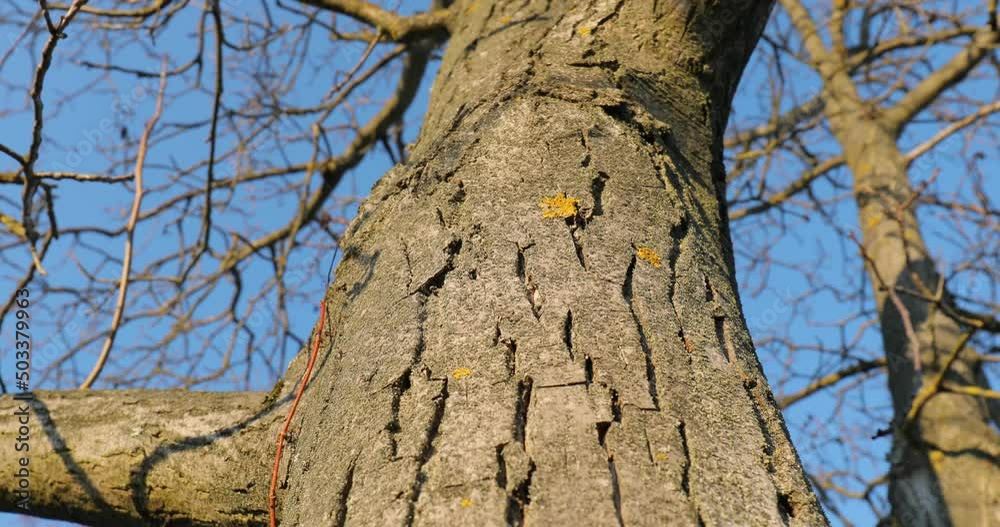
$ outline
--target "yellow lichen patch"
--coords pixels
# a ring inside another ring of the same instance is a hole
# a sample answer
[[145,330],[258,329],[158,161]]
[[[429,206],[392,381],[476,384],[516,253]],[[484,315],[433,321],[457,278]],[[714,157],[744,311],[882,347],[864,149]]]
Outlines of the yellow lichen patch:
[[510,17],[505,16],[500,19],[500,22],[505,25],[508,24],[513,21],[512,20]]
[[461,500],[460,505],[460,506],[465,508],[469,507],[473,505],[473,501],[469,498],[466,497]]
[[577,29],[577,33],[584,36],[591,34],[593,30],[593,28],[589,26],[583,26]]
[[662,258],[657,252],[650,248],[641,246],[637,248],[637,257],[640,259],[645,261],[656,268],[662,267]]
[[938,450],[932,450],[929,454],[929,459],[932,465],[937,468],[939,464],[944,460],[945,454]]
[[464,367],[460,367],[453,371],[453,377],[457,380],[463,379],[463,378],[467,377],[472,374],[472,370]]
[[669,456],[665,453],[656,453],[655,456],[656,459],[661,461],[665,461],[667,460]]
[[540,205],[543,211],[543,218],[566,218],[574,216],[578,213],[579,199],[567,196],[562,192],[557,195],[552,197],[546,197],[541,200]]

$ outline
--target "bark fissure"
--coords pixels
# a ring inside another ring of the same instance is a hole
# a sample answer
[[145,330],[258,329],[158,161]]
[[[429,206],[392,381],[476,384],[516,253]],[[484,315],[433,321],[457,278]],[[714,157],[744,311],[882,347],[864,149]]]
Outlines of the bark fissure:
[[422,295],[425,297],[429,296],[442,287],[447,276],[455,267],[454,261],[456,256],[460,253],[463,243],[460,238],[453,238],[448,244],[445,249],[446,255],[446,262],[430,277],[425,280],[414,292]]
[[525,510],[531,501],[530,491],[535,468],[535,463],[527,449],[527,437],[528,415],[530,407],[533,387],[533,381],[531,377],[526,377],[517,384],[517,398],[512,431],[513,438],[518,444],[523,454],[527,457],[528,469],[525,475],[509,490],[505,513],[505,517],[508,525],[519,526],[524,525]]
[[526,431],[528,420],[528,414],[533,386],[533,381],[531,377],[527,377],[518,382],[517,391],[517,402],[514,419],[513,428],[513,438],[521,444],[526,451]]
[[574,248],[577,260],[582,269],[586,270],[587,268],[581,240],[581,232],[586,222],[578,215],[566,219],[566,223],[568,227],[570,235]]
[[691,488],[691,473],[693,465],[693,461],[690,450],[685,421],[681,420],[677,422],[676,429],[680,439],[681,453],[683,457],[681,469],[681,477],[680,486],[683,493],[687,496],[698,527],[703,527],[705,524],[700,508],[699,503]]
[[532,483],[532,479],[536,468],[534,463],[529,457],[529,468],[526,476],[513,490],[508,499],[505,515],[509,525],[517,527],[524,525],[526,508],[531,502],[531,498],[530,491]]
[[506,338],[502,340],[502,342],[505,351],[504,358],[504,365],[508,378],[512,378],[516,375],[517,355],[517,349],[518,345],[516,340],[512,338]]
[[624,521],[622,509],[622,495],[618,472],[615,462],[615,457],[607,441],[608,431],[616,424],[620,424],[622,420],[622,410],[617,390],[612,388],[610,391],[610,405],[612,421],[598,421],[595,425],[597,435],[598,443],[604,450],[607,460],[607,464],[612,490],[612,497],[616,518],[619,526],[624,527]]
[[[448,378],[440,379],[441,387],[439,394],[433,398],[435,407],[433,415],[420,449],[418,460],[418,467],[412,483],[407,504],[407,511],[405,523],[408,527],[412,526],[415,518],[416,506],[418,502],[427,478],[426,466],[434,454],[434,442],[438,435],[440,426],[445,414],[445,408],[449,394],[448,389]],[[425,369],[423,373],[428,380],[438,380],[432,378],[430,371]]]
[[497,487],[506,491],[507,485],[507,478],[506,461],[503,452],[508,443],[503,443],[496,446],[496,455],[498,467],[495,479]]
[[670,235],[673,242],[668,252],[667,259],[667,265],[669,276],[667,294],[675,313],[677,313],[676,296],[678,273],[677,264],[680,258],[681,252],[689,230],[688,221],[686,217],[681,217],[679,221],[670,227]]
[[575,361],[573,347],[573,317],[572,310],[568,308],[563,325],[563,341],[571,361]]
[[619,398],[619,394],[617,390],[612,388],[610,391],[610,405],[612,416],[612,420],[616,423],[620,423],[622,419],[622,406],[621,402]]
[[685,421],[679,421],[677,425],[677,429],[681,442],[681,450],[683,458],[683,462],[680,485],[683,492],[690,497],[691,496],[690,481],[691,459],[687,438]]
[[645,369],[649,394],[655,409],[660,408],[656,382],[656,373],[652,355],[652,350],[648,340],[642,323],[636,312],[633,300],[633,283],[635,267],[638,259],[634,253],[625,274],[625,278],[622,287],[621,294],[627,305],[638,336],[640,345],[642,349],[645,361]]
[[622,513],[622,500],[618,474],[613,454],[609,452],[608,455],[608,468],[612,486],[613,500],[616,518],[620,527],[624,527],[625,524]]
[[523,247],[517,244],[516,274],[522,285],[525,297],[529,303],[532,313],[536,320],[539,320],[541,316],[542,306],[541,296],[537,284],[535,284],[531,276],[526,270],[526,250],[530,248],[535,244],[529,244]]
[[[391,387],[393,394],[390,409],[390,420],[386,426],[389,436],[390,457],[396,458],[398,450],[397,436],[402,430],[400,422],[400,409],[401,401],[404,396],[411,387],[411,381],[412,367],[406,369]],[[419,353],[415,353],[416,360],[419,360]]]
[[351,491],[353,487],[355,470],[357,458],[350,464],[346,477],[345,483],[339,495],[337,514],[334,524],[342,527],[346,525],[346,521],[348,516],[348,508]]
[[763,453],[767,456],[767,468],[769,473],[773,474],[774,470],[774,466],[771,459],[775,451],[775,446],[769,428],[765,419],[757,405],[757,402],[751,389],[745,387],[746,393],[748,398],[763,439],[764,445]]
[[615,463],[614,456],[607,444],[606,440],[608,432],[613,422],[597,422],[596,426],[599,445],[604,449],[607,459],[607,464],[612,490],[612,497],[616,518],[619,526],[624,527],[624,521],[622,513],[622,499],[618,473]]
[[594,217],[603,215],[603,195],[607,181],[611,178],[608,174],[602,171],[598,171],[596,175],[591,180],[591,194],[593,202],[592,216]]

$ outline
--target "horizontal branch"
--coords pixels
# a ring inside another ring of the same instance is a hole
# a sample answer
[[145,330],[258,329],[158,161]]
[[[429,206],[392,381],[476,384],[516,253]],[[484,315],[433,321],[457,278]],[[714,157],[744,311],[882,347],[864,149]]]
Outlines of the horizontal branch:
[[981,106],[977,111],[951,123],[939,131],[932,137],[923,143],[915,147],[905,155],[907,166],[919,157],[932,149],[937,145],[968,126],[996,112],[1000,112],[1000,101],[994,101],[993,103]]
[[[138,18],[143,19],[155,15],[170,4],[172,0],[158,0],[147,6],[131,10],[125,9],[105,9],[86,5],[81,8],[81,11],[90,15],[115,18]],[[72,6],[55,4],[47,7],[52,10],[69,10]]]
[[731,211],[729,217],[730,221],[735,221],[748,216],[762,213],[784,203],[797,194],[808,188],[812,182],[830,171],[843,165],[845,161],[843,155],[839,155],[827,159],[815,165],[780,191],[773,194],[760,203]]
[[779,400],[779,405],[782,409],[786,409],[792,405],[823,389],[855,375],[864,373],[885,367],[887,363],[887,359],[883,357],[873,360],[864,360],[818,379],[799,391],[790,395],[783,397]]
[[801,122],[819,115],[825,109],[825,102],[822,97],[818,96],[782,114],[773,116],[771,120],[766,123],[748,129],[735,131],[726,138],[724,144],[725,148],[733,148],[740,145],[748,145],[757,139],[764,137],[780,137],[789,131],[797,127]]
[[[9,449],[0,459],[0,510],[95,525],[136,526],[158,525],[223,526],[257,526],[266,523],[266,487],[280,413],[265,403],[265,394],[252,392],[136,391],[37,391],[31,401],[20,401],[7,394],[0,398],[0,441]],[[28,457],[29,511],[18,507],[18,473],[20,457]],[[27,431],[20,429],[19,418],[27,421]],[[14,445],[29,445],[21,451],[15,451]]]
[[448,25],[452,13],[447,9],[437,9],[427,13],[421,13],[408,16],[401,15],[363,0],[298,0],[302,3],[349,16],[361,22],[375,27],[381,30],[389,40],[399,42],[410,42],[426,38],[430,38],[438,42],[442,42],[448,33]]
[[964,385],[960,385],[944,383],[941,388],[946,391],[954,393],[958,393],[973,396],[1000,400],[1000,392],[976,386]]

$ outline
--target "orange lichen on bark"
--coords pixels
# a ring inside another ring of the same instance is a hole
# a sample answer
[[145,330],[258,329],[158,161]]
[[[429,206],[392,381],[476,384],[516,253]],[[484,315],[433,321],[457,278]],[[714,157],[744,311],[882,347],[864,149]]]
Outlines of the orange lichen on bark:
[[543,198],[538,205],[542,208],[543,218],[566,218],[574,216],[578,213],[580,200],[579,199],[567,196],[563,191],[555,196]]
[[662,257],[657,252],[650,248],[641,246],[637,248],[637,257],[640,259],[645,261],[656,268],[662,267]]

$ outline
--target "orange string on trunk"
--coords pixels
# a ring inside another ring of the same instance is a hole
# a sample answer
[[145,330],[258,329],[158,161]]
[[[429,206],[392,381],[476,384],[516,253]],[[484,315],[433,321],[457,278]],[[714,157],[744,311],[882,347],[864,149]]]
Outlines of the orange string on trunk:
[[326,316],[325,302],[320,303],[320,317],[309,360],[302,377],[298,391],[278,436],[276,455],[271,478],[269,493],[269,507],[270,527],[276,527],[276,491],[284,440],[287,435],[290,424],[308,381],[318,353],[320,340]]

